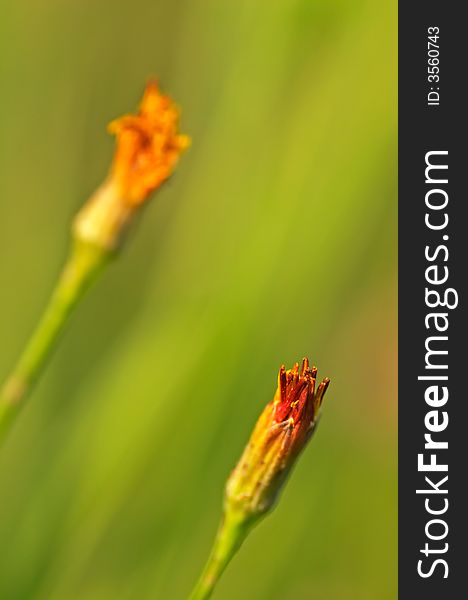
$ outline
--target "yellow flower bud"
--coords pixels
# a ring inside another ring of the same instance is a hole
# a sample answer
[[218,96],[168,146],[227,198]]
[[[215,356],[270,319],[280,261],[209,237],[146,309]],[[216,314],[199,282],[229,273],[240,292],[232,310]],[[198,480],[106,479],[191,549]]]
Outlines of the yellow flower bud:
[[316,427],[323,396],[329,384],[329,378],[324,379],[316,390],[316,367],[309,368],[309,361],[304,357],[300,372],[298,363],[288,371],[283,365],[279,371],[278,386],[274,399],[266,407],[259,418],[249,441],[240,460],[229,478],[226,486],[225,507],[226,512],[233,511],[242,516],[247,520],[258,518],[264,514],[274,505],[279,493],[299,454],[306,445]]

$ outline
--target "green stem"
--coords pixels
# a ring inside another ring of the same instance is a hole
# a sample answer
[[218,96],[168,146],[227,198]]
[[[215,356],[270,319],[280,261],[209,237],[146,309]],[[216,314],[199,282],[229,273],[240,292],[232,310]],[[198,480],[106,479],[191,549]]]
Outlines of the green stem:
[[212,550],[205,567],[198,581],[188,600],[205,600],[210,598],[217,583],[224,570],[243,542],[249,532],[250,528],[246,522],[244,517],[233,511],[227,511],[224,516],[219,528]]
[[44,314],[16,365],[0,391],[0,444],[9,431],[16,417],[24,404],[25,398],[38,377],[49,355],[56,343],[57,339],[74,307],[80,299],[94,277],[106,263],[110,254],[94,245],[78,241],[74,245]]

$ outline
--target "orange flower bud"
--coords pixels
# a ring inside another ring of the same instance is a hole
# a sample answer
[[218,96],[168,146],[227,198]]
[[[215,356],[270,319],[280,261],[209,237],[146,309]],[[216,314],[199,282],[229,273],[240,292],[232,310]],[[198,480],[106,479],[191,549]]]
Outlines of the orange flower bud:
[[247,519],[255,519],[267,512],[273,505],[296,459],[309,440],[317,424],[319,412],[324,394],[329,384],[329,378],[324,379],[316,390],[316,367],[309,368],[309,361],[304,357],[300,371],[297,363],[289,371],[283,366],[279,370],[278,386],[274,399],[266,406],[257,423],[241,458],[228,480],[226,488],[226,511],[234,511],[243,515]]
[[138,208],[172,173],[182,151],[188,147],[190,142],[189,137],[178,133],[179,112],[169,96],[161,94],[156,83],[153,81],[147,84],[137,115],[126,115],[111,122],[108,128],[117,138],[116,151],[108,177],[77,215],[74,225],[74,232],[77,239],[110,251],[117,247],[126,228]]
[[169,96],[161,94],[156,83],[152,81],[147,86],[137,115],[126,115],[111,122],[108,127],[109,132],[117,136],[117,147],[111,174],[116,180],[123,198],[130,204],[140,204],[171,175],[182,151],[187,148],[190,142],[188,136],[179,134],[178,129],[179,112]]

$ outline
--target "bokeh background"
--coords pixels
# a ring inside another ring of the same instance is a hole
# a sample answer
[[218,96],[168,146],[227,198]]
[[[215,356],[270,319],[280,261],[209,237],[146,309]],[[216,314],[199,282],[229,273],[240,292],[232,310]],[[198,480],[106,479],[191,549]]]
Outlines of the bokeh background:
[[104,127],[109,120],[135,108],[148,75],[155,74],[182,108],[182,128],[194,141],[172,179],[145,210],[124,251],[79,307],[40,383],[0,455],[0,598],[4,600],[130,600],[185,599],[207,556],[218,522],[224,481],[239,456],[259,412],[274,393],[278,367],[308,356],[331,381],[319,429],[293,474],[276,510],[255,530],[222,579],[215,598],[265,600],[384,600],[396,597],[396,2],[367,0],[157,0],[2,0],[0,4],[0,373],[6,376],[41,312],[66,254],[71,217],[105,174],[114,146]]

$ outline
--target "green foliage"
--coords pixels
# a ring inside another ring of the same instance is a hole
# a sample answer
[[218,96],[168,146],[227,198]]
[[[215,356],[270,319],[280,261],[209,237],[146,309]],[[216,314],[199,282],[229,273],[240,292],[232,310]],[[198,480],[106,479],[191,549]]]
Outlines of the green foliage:
[[275,391],[277,367],[307,356],[332,380],[316,435],[295,470],[275,512],[254,531],[222,579],[215,597],[226,600],[390,599],[396,597],[396,36],[396,6],[393,2],[288,0],[254,2],[227,0],[80,2],[15,0],[2,3],[0,23],[2,94],[1,99],[0,181],[1,373],[7,374],[41,312],[65,256],[71,217],[104,175],[113,148],[104,124],[136,106],[148,74],[154,74],[182,107],[182,127],[194,140],[173,178],[147,207],[122,256],[111,266],[78,309],[46,373],[0,454],[0,598],[12,600],[117,600],[186,598],[207,556],[219,518],[224,483],[241,452],[259,412]]

